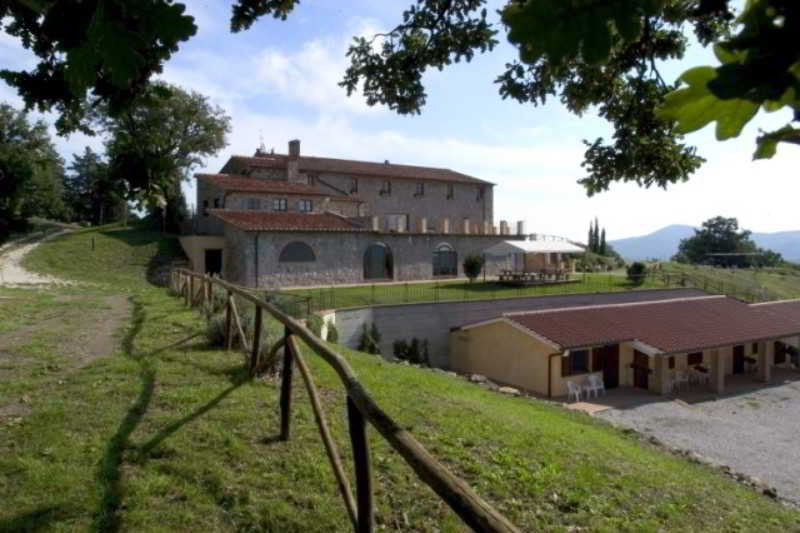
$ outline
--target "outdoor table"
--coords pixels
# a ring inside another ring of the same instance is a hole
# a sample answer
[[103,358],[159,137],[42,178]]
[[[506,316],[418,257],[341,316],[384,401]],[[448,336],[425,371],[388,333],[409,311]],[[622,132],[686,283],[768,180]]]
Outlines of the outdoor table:
[[708,369],[700,365],[696,365],[695,367],[694,365],[694,369],[702,373],[708,373],[709,371]]

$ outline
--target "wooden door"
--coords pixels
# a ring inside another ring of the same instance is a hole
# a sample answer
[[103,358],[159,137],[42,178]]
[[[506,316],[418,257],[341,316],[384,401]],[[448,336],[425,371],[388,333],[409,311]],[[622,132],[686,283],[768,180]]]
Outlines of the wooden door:
[[637,350],[634,350],[634,358],[633,362],[634,376],[634,386],[638,388],[649,389],[649,359],[647,355]]
[[619,386],[619,345],[610,345],[592,349],[593,362],[593,371],[602,371],[604,382],[606,389],[615,388]]
[[738,345],[733,347],[733,374],[743,374],[745,371],[745,362],[744,345]]

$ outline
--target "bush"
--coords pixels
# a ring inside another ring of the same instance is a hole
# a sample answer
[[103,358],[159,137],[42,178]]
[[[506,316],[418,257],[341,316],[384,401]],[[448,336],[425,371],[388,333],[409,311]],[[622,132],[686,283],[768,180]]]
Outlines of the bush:
[[464,271],[470,282],[473,282],[480,274],[484,265],[484,259],[482,256],[475,254],[471,254],[464,259],[463,266]]
[[222,347],[226,345],[226,316],[222,313],[218,313],[210,316],[207,322],[206,329],[206,335],[209,345],[215,347]]
[[375,354],[381,354],[379,345],[381,336],[375,323],[373,323],[369,329],[365,323],[363,326],[362,331],[357,350],[364,352]]
[[635,262],[627,267],[627,279],[635,285],[641,285],[645,280],[647,272],[647,268],[645,264],[641,262]]
[[315,314],[311,314],[307,320],[307,325],[308,329],[318,337],[321,338],[322,329],[324,324],[323,319],[319,315]]
[[339,337],[338,330],[333,322],[334,321],[327,321],[327,336],[326,341],[333,343],[338,343]]
[[408,360],[408,354],[409,346],[407,342],[403,339],[398,339],[393,342],[393,354],[397,359],[404,360]]

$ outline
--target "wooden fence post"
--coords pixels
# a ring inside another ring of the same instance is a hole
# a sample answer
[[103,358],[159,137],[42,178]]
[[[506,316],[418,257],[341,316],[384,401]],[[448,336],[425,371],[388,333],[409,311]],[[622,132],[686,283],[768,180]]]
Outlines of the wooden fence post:
[[195,296],[194,285],[194,276],[190,274],[189,277],[189,305],[190,307],[194,307],[194,300]]
[[356,485],[357,513],[358,525],[357,532],[373,532],[374,517],[370,455],[366,429],[366,423],[362,414],[349,395],[347,401],[347,406],[349,429],[354,459]]
[[290,341],[291,332],[287,326],[284,336],[284,356],[282,370],[282,378],[280,396],[281,426],[280,435],[280,440],[284,441],[288,441],[290,436],[291,395],[293,364],[293,350]]
[[233,335],[232,304],[232,300],[233,296],[230,290],[227,291],[226,314],[226,350],[230,351],[232,347]]
[[260,355],[261,345],[262,317],[262,308],[258,305],[256,305],[254,321],[254,328],[250,366],[250,372],[251,376],[255,376],[257,370]]

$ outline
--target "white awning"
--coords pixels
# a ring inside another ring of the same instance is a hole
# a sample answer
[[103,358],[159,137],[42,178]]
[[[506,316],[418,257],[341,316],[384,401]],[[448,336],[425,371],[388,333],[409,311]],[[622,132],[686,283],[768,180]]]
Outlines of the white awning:
[[551,240],[521,240],[517,241],[503,241],[484,250],[485,255],[502,256],[524,253],[585,253],[584,249],[567,241]]

